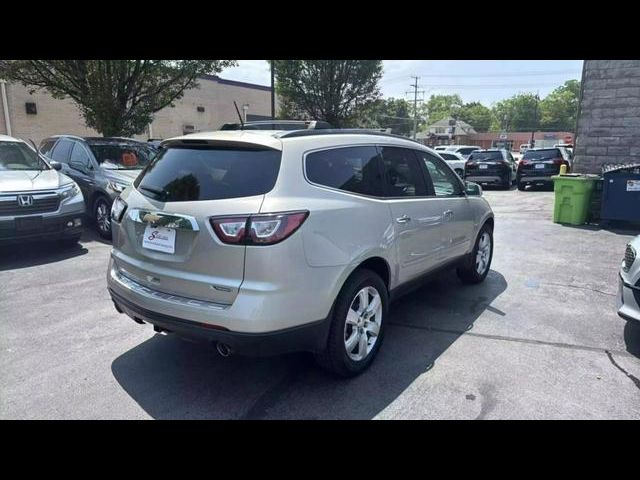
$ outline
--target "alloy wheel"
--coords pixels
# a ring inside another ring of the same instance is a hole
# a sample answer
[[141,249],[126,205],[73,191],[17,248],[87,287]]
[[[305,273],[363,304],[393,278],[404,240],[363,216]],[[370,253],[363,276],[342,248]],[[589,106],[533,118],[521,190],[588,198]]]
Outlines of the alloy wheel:
[[363,288],[357,293],[352,301],[348,311],[344,329],[344,343],[346,351],[350,359],[354,361],[362,361],[369,355],[378,340],[382,319],[382,300],[378,291],[373,286],[368,286]]
[[488,267],[491,253],[491,238],[488,232],[484,232],[481,237],[479,241],[478,246],[476,257],[476,270],[478,274],[483,275]]

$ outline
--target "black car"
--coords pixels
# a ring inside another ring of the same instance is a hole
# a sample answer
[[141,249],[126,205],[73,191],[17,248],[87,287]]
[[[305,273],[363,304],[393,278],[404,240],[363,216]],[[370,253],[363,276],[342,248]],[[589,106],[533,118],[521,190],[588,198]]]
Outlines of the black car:
[[516,177],[516,162],[510,152],[504,149],[488,149],[486,150],[476,150],[471,153],[465,165],[465,180],[478,183],[484,186],[488,185],[499,186],[506,189],[509,189]]
[[58,168],[78,184],[84,196],[87,212],[93,219],[98,232],[104,238],[111,238],[110,212],[113,200],[128,186],[134,181],[139,174],[151,161],[157,153],[157,149],[148,142],[142,142],[129,138],[105,137],[82,137],[71,135],[58,135],[45,139],[41,144],[39,150],[53,166],[59,164]]
[[542,186],[547,186],[552,184],[552,176],[559,174],[562,164],[567,165],[567,171],[569,171],[571,166],[569,159],[563,148],[557,148],[546,148],[530,149],[526,151],[518,165],[516,180],[517,184],[519,190],[524,190],[527,185]]

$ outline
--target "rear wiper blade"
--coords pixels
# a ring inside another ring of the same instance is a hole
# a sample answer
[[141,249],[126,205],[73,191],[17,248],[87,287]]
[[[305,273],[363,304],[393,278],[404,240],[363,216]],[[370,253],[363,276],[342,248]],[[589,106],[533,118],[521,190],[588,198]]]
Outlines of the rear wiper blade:
[[142,190],[148,191],[159,195],[165,195],[167,192],[164,190],[160,188],[142,186],[137,187]]

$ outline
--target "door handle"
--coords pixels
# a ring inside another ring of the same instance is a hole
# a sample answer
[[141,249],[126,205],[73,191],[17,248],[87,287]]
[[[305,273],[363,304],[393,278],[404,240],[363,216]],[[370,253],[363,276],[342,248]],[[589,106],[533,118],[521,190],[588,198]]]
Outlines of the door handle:
[[443,217],[445,221],[452,220],[453,220],[454,214],[452,210],[448,210],[444,212],[443,213]]
[[401,217],[396,218],[396,221],[399,223],[406,223],[410,221],[412,219],[406,215],[402,215]]

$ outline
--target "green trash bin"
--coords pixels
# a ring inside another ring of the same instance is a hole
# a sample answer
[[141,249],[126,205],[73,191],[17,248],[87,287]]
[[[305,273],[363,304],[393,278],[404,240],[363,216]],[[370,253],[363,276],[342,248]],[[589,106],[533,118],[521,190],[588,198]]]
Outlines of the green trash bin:
[[596,181],[600,178],[596,175],[576,174],[566,174],[562,175],[553,176],[555,197],[554,214],[553,222],[557,223],[575,225],[581,225],[587,222],[589,214],[591,201],[591,197]]

